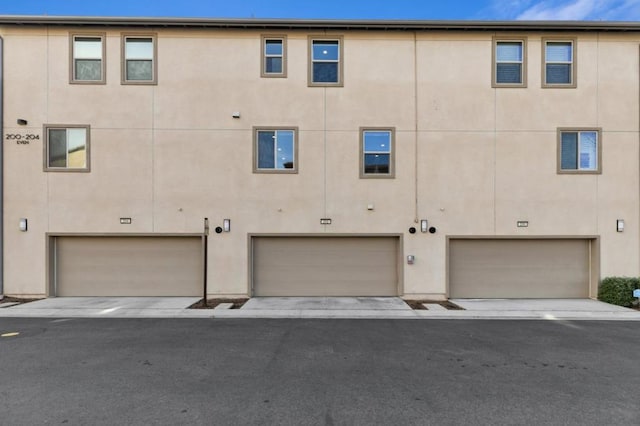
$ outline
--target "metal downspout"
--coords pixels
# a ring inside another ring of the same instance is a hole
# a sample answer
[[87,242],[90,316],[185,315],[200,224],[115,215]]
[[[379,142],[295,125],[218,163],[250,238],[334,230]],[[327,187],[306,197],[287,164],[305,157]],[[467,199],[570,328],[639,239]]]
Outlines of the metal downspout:
[[4,144],[4,125],[3,121],[4,115],[4,107],[3,84],[4,77],[3,70],[3,38],[0,36],[0,300],[4,298],[4,226],[3,228],[4,220]]

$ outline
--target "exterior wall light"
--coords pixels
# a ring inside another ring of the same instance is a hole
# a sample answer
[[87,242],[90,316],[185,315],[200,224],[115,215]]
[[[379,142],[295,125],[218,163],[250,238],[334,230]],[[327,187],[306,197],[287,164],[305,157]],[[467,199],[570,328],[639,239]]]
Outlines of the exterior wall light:
[[422,233],[427,233],[428,231],[428,220],[421,220],[420,223],[420,228]]
[[624,232],[624,228],[625,224],[623,219],[618,219],[616,222],[616,228],[617,232]]
[[230,219],[224,219],[223,222],[223,231],[226,232],[230,232]]
[[20,218],[19,223],[19,230],[22,232],[26,232],[28,229],[28,222],[27,218]]
[[28,123],[29,122],[25,119],[17,119],[17,124],[20,125],[27,125]]

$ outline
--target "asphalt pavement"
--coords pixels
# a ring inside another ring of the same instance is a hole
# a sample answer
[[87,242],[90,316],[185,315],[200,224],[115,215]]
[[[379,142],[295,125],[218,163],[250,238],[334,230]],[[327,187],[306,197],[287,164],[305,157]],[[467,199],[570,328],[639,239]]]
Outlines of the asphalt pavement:
[[472,320],[419,321],[398,319],[392,320],[228,319],[0,318],[0,359],[3,363],[0,384],[0,423],[10,425],[60,424],[67,425],[173,425],[177,424],[264,425],[631,425],[640,419],[638,355],[640,351],[640,329],[635,322]]

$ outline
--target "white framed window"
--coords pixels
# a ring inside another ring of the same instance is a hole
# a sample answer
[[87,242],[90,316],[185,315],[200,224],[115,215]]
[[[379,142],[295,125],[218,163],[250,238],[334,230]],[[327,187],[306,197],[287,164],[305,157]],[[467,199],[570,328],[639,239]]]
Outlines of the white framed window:
[[74,171],[85,172],[90,171],[89,151],[90,145],[90,126],[86,125],[45,125],[44,128],[44,164],[44,171]]
[[543,87],[549,88],[553,87],[576,88],[576,39],[543,39]]
[[493,65],[493,87],[526,87],[526,39],[498,39],[494,38]]
[[70,83],[93,84],[106,84],[105,69],[105,59],[106,55],[105,42],[105,34],[70,34],[70,40],[71,44],[70,49],[70,56],[71,60],[70,67]]
[[395,148],[395,128],[360,128],[360,178],[393,178],[395,175],[395,160],[394,156]]
[[157,63],[156,59],[157,53],[156,38],[155,34],[122,34],[122,84],[157,84]]
[[298,173],[297,135],[299,130],[295,127],[286,128],[276,127],[256,127],[254,130],[254,162],[253,169],[254,173]]
[[597,128],[581,129],[573,129],[563,128],[558,130],[558,173],[601,173],[601,129]]
[[309,86],[343,86],[343,38],[340,36],[335,37],[327,36],[309,36],[309,77],[308,75]]
[[287,77],[287,36],[264,35],[262,37],[262,54],[261,77]]

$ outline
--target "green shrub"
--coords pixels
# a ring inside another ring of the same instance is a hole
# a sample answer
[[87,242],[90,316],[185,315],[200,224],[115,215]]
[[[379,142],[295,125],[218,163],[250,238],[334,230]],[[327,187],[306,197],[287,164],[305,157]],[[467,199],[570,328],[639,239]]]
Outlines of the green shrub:
[[604,302],[625,307],[631,307],[636,299],[633,296],[633,290],[640,289],[640,279],[633,277],[607,277],[602,280],[599,288],[598,299]]

